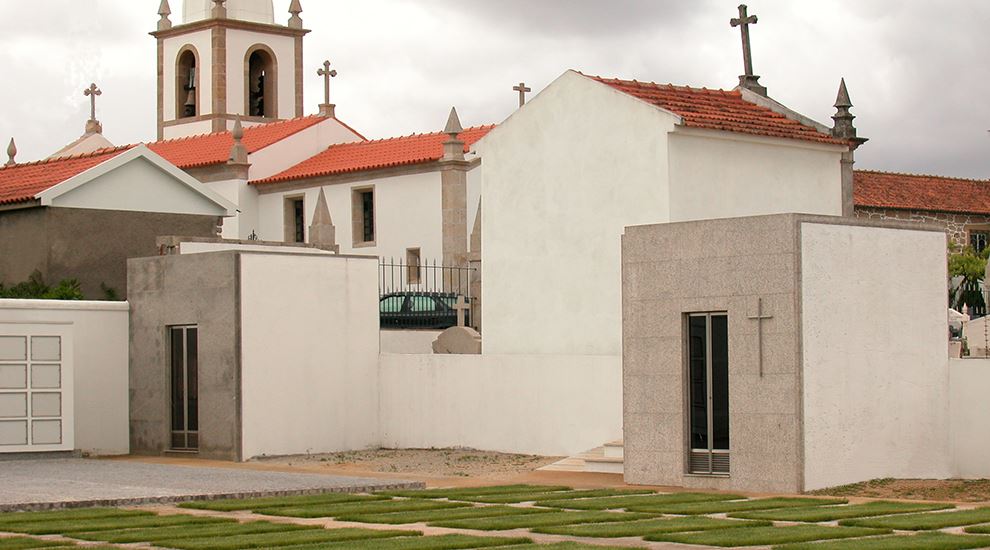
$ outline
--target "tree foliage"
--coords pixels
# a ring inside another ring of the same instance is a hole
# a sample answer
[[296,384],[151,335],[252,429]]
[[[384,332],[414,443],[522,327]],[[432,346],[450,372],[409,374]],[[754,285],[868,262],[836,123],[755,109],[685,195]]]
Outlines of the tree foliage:
[[38,271],[34,271],[27,281],[8,287],[0,282],[0,298],[15,299],[69,300],[83,300],[84,296],[79,282],[74,279],[67,279],[63,280],[53,287],[45,283],[42,274]]

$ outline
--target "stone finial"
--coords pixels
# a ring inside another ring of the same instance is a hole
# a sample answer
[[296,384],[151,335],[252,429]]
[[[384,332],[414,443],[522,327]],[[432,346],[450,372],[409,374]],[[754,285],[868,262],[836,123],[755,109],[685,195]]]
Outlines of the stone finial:
[[17,153],[17,149],[14,138],[11,138],[7,150],[8,160],[5,165],[10,166],[16,165],[16,161],[15,158]]
[[225,19],[227,16],[227,9],[225,5],[226,0],[213,0],[214,4],[212,11],[212,17],[218,19]]
[[84,96],[89,97],[91,104],[91,115],[89,120],[87,121],[85,131],[86,134],[101,134],[103,129],[101,124],[98,120],[96,114],[96,99],[103,93],[94,82],[84,92]]
[[318,75],[323,77],[325,90],[324,102],[319,107],[319,116],[331,118],[335,118],[335,105],[330,102],[330,85],[331,79],[337,76],[337,71],[331,68],[331,62],[327,60],[323,63],[323,67],[317,71]]
[[234,141],[233,145],[231,149],[228,164],[238,164],[243,165],[248,163],[248,152],[242,141],[244,133],[239,115],[235,121],[235,123],[231,133]]
[[463,128],[459,119],[456,108],[452,108],[445,128],[444,133],[448,134],[449,138],[443,145],[444,149],[443,160],[448,161],[452,160],[457,161],[463,161],[465,157],[464,152],[465,143],[458,138],[459,134],[463,132]]
[[158,23],[158,31],[172,29],[172,23],[169,18],[171,11],[168,0],[162,0],[157,14],[161,17]]
[[287,25],[291,28],[301,29],[303,26],[303,21],[300,15],[303,11],[301,4],[301,0],[292,0],[288,10],[291,15]]
[[840,81],[840,85],[834,107],[836,108],[836,114],[832,116],[834,123],[832,131],[833,137],[850,141],[853,145],[853,149],[857,148],[869,139],[857,137],[857,130],[853,123],[855,117],[850,110],[853,105],[851,102],[844,78]]
[[321,187],[309,234],[309,243],[335,252],[339,252],[339,247],[336,242],[335,230],[326,197],[323,188]]

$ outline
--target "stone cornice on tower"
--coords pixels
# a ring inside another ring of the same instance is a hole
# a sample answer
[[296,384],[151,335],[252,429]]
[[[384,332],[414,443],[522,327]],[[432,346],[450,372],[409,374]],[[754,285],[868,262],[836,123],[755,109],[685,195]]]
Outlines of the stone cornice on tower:
[[164,39],[174,37],[201,30],[210,30],[216,28],[238,29],[292,37],[302,37],[312,31],[308,29],[287,27],[282,25],[251,22],[225,18],[227,19],[206,19],[180,25],[176,25],[168,29],[153,31],[149,33],[153,38]]

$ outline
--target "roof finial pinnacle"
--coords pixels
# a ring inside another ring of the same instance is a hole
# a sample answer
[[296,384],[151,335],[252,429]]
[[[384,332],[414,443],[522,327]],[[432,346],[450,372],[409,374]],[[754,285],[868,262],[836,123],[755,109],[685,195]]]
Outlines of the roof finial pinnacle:
[[301,4],[301,0],[292,0],[288,10],[291,16],[287,25],[291,28],[301,29],[303,26],[303,21],[300,15],[303,11]]
[[10,166],[16,165],[16,161],[15,158],[17,153],[17,149],[14,138],[11,138],[7,150],[8,160],[5,165]]
[[458,114],[455,107],[452,107],[448,120],[445,127],[444,132],[448,134],[453,138],[456,138],[463,130]]
[[867,139],[858,137],[856,128],[853,123],[856,117],[849,111],[853,106],[843,77],[840,82],[840,84],[835,104],[836,114],[832,116],[834,121],[834,125],[831,133],[834,137],[848,140],[852,145],[853,151],[868,140]]
[[231,149],[228,164],[248,164],[248,152],[242,141],[243,140],[244,132],[239,114],[236,118],[231,134],[233,139],[233,145]]
[[444,131],[449,136],[448,140],[443,143],[444,151],[442,161],[464,161],[464,151],[465,143],[457,137],[464,131],[457,113],[456,108],[452,108]]
[[212,17],[218,19],[225,19],[227,16],[227,9],[224,4],[225,4],[226,0],[213,0],[214,6],[212,12]]
[[845,81],[843,76],[840,81],[840,85],[836,101],[833,107],[840,108],[849,108],[853,106],[851,102]]
[[172,27],[172,23],[169,18],[171,11],[168,0],[161,0],[160,6],[158,10],[158,14],[161,18],[158,23],[158,31],[167,30]]

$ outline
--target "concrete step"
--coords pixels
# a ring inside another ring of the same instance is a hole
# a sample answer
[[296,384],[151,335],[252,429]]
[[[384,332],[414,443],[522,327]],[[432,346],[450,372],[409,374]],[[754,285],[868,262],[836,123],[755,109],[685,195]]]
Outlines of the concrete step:
[[624,473],[624,462],[623,458],[607,457],[593,457],[585,460],[585,471],[599,473],[615,473],[620,474]]
[[622,474],[624,470],[623,448],[622,441],[613,441],[602,446],[564,459],[538,469],[544,471],[584,472]]
[[611,442],[604,444],[604,453],[605,457],[612,458],[620,458],[620,459],[624,457],[624,444],[623,440],[619,440]]

